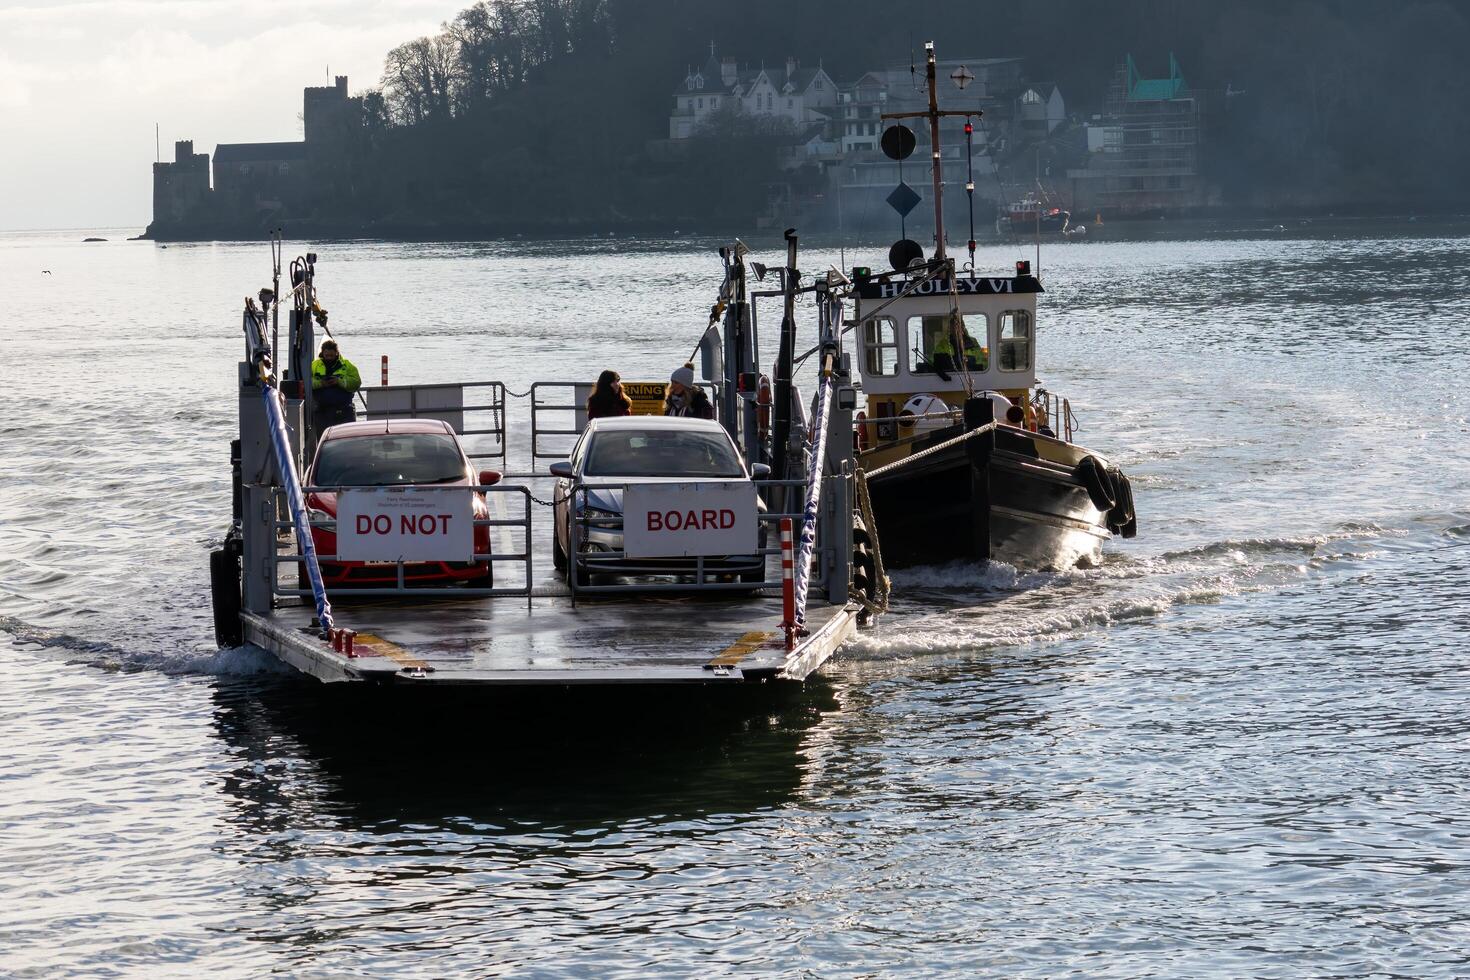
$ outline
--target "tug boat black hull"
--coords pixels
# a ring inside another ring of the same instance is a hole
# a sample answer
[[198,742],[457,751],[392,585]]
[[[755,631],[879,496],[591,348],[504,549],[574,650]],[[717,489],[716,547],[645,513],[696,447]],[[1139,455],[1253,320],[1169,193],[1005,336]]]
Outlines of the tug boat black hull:
[[[992,440],[984,435],[957,443],[869,479],[869,490],[886,564],[898,567],[962,560],[1002,562],[1023,570],[1062,569],[1099,565],[1103,544],[1116,531],[1130,536],[1133,529],[1131,490],[1126,490],[1126,479],[1116,473],[1110,478],[1126,498],[1103,510],[1094,503],[1100,488],[1089,488],[1088,468],[1040,457],[1036,441],[1046,438],[1001,426]],[[950,442],[964,430],[957,428],[935,436],[934,445]],[[1094,460],[1076,446],[1055,444]]]

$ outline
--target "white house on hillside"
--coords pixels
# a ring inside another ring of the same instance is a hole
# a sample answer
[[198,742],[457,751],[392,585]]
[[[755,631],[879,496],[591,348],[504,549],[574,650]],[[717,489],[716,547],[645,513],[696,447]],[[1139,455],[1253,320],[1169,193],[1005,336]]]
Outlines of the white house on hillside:
[[1015,112],[1015,118],[1022,134],[1033,137],[1046,137],[1066,120],[1065,102],[1055,83],[1046,82],[1029,84],[1018,97]]
[[822,110],[834,106],[838,99],[837,87],[821,66],[803,70],[793,58],[787,58],[784,70],[763,68],[740,70],[734,58],[715,59],[712,44],[710,56],[701,68],[690,70],[674,95],[674,108],[669,120],[669,138],[676,141],[690,138],[702,122],[718,111],[734,108],[749,114],[786,118],[797,133],[806,130],[813,124],[825,122],[827,115]]

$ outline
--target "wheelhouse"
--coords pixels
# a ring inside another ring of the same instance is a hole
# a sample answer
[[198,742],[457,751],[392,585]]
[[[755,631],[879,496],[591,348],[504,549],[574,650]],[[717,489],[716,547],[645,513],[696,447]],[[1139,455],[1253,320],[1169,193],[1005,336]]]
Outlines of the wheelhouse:
[[[962,407],[968,391],[993,391],[1025,402],[1036,381],[1036,296],[1043,289],[1030,272],[1012,277],[959,276],[952,285],[947,277],[897,276],[858,279],[855,318],[858,362],[870,417],[877,419],[900,415],[906,402],[918,395],[932,395],[953,409]],[[963,320],[964,340],[957,343],[950,325],[955,310]],[[881,442],[898,436],[892,426],[878,424],[876,434]],[[964,346],[963,360],[956,348]]]

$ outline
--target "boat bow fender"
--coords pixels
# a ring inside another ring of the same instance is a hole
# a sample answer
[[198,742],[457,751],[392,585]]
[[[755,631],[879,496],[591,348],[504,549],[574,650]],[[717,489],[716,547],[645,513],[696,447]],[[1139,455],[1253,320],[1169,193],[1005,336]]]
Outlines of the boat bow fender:
[[1114,491],[1113,481],[1107,469],[1100,459],[1093,455],[1087,455],[1077,465],[1074,470],[1074,475],[1084,486],[1094,507],[1105,514],[1111,512],[1117,503]]

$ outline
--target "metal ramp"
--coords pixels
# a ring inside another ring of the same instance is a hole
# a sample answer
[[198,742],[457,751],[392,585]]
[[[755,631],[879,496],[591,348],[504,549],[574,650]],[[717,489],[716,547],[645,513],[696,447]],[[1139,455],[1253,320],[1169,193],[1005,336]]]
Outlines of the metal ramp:
[[857,606],[819,606],[808,611],[808,633],[788,652],[781,632],[781,601],[762,597],[739,599],[693,595],[672,600],[659,596],[601,601],[580,600],[573,608],[569,598],[534,598],[529,605],[471,599],[391,604],[338,605],[359,631],[351,655],[319,638],[311,606],[281,607],[266,613],[241,613],[247,639],[319,681],[430,686],[501,686],[564,687],[594,685],[731,685],[755,681],[800,682],[820,666],[857,630]]

